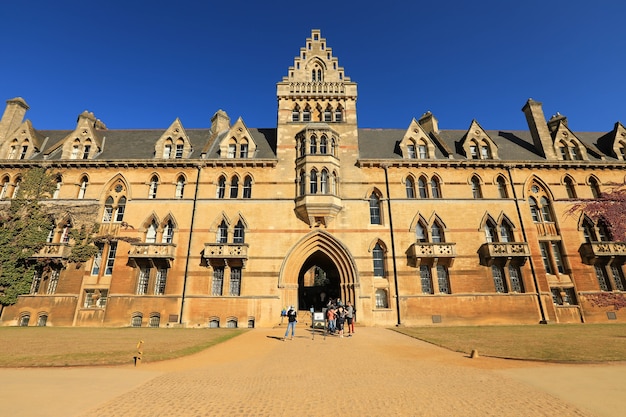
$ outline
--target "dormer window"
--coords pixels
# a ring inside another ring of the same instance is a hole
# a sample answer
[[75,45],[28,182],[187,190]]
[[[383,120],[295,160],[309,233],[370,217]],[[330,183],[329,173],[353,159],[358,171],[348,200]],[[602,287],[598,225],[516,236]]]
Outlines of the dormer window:
[[83,154],[82,159],[88,159],[89,157],[89,156],[91,145],[85,145],[83,150]]
[[184,143],[183,142],[181,139],[179,139],[176,144],[176,151],[175,158],[177,159],[181,159],[183,156]]
[[230,144],[229,142],[228,149],[227,158],[235,158],[236,152],[236,143],[233,141],[232,140]]
[[470,148],[470,158],[473,159],[479,159],[478,154],[478,150],[476,145],[470,145],[469,150]]
[[21,160],[25,159],[28,150],[28,146],[26,145],[22,146],[22,147],[19,159]]
[[17,152],[17,145],[12,145],[9,151],[9,153],[7,157],[7,159],[15,159]]
[[422,159],[427,159],[429,158],[428,149],[426,145],[427,144],[422,143],[418,145],[419,154],[419,158]]
[[70,159],[78,159],[79,151],[80,151],[79,146],[78,144],[74,144],[72,148]]
[[412,159],[416,158],[416,154],[415,145],[412,143],[407,145],[407,158]]
[[487,145],[483,144],[481,147],[481,155],[482,159],[491,159],[491,153],[489,148]]
[[172,144],[170,143],[164,145],[163,157],[164,159],[168,159],[171,157],[172,149]]
[[248,142],[244,140],[240,145],[240,153],[239,157],[242,158],[248,158]]

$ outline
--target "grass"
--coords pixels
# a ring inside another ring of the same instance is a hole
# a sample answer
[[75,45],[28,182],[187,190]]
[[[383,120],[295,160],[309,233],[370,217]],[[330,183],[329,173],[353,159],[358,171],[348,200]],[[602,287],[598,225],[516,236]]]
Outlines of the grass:
[[515,359],[578,363],[626,361],[626,324],[570,324],[564,325],[502,326],[441,327],[396,328],[396,331],[454,351],[470,354],[475,348],[479,355]]
[[244,329],[185,329],[119,328],[79,328],[31,327],[0,327],[0,367],[45,367],[114,365],[135,363],[133,357],[137,355],[139,341],[143,341],[141,347],[143,363],[176,358],[195,353],[236,336],[248,330]]

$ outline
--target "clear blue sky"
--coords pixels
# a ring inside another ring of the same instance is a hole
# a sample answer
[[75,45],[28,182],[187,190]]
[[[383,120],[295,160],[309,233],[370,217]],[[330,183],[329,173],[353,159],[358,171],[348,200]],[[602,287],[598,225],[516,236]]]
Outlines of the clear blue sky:
[[219,109],[225,110],[234,122],[240,115],[250,128],[276,127],[276,88],[313,29],[319,29],[350,78],[359,84],[357,107],[360,127],[406,129],[411,121],[430,109],[443,129],[467,129],[474,118],[486,129],[514,130],[527,128],[521,109],[529,97],[543,103],[546,118],[557,112],[566,115],[573,131],[610,131],[616,121],[626,122],[626,4],[623,0],[437,1],[348,1],[320,2],[232,0],[179,1],[49,1],[4,1],[1,7],[0,40],[0,110],[8,98],[23,97],[31,107],[27,115],[37,129],[74,129],[77,115],[89,109],[111,129],[167,128],[177,116],[186,128],[208,128],[211,116]]

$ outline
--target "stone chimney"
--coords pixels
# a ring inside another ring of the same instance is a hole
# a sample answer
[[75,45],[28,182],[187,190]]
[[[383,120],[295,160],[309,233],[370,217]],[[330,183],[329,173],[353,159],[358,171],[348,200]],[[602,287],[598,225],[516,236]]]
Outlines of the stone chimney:
[[549,131],[542,108],[542,103],[534,101],[530,98],[522,109],[525,115],[533,141],[534,145],[541,155],[550,160],[556,160],[558,159],[554,149],[552,138]]
[[219,109],[214,115],[211,119],[211,136],[214,136],[220,133],[229,129],[230,127],[230,119],[225,111]]
[[429,111],[428,111],[422,115],[418,121],[418,122],[426,132],[438,134],[439,132],[438,125],[438,121],[433,114]]
[[0,142],[4,141],[10,133],[11,133],[20,126],[29,107],[22,97],[17,97],[6,101],[7,105],[0,121]]

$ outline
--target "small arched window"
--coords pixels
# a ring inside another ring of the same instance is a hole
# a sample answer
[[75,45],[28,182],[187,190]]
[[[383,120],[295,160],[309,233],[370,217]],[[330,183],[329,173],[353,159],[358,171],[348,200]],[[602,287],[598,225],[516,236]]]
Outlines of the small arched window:
[[88,184],[88,178],[85,176],[83,176],[80,181],[80,184],[77,198],[80,199],[84,199],[86,192],[86,191]]
[[118,201],[116,210],[115,215],[115,222],[122,222],[123,220],[125,210],[126,200],[126,199],[123,195]]
[[306,195],[306,175],[304,170],[301,170],[300,173],[299,177],[300,195],[302,196]]
[[442,227],[437,223],[439,222],[434,222],[431,228],[431,242],[434,243],[438,243],[445,242],[443,231]]
[[246,176],[244,179],[243,192],[243,198],[246,199],[250,199],[251,197],[252,180],[250,176]]
[[110,195],[106,200],[103,214],[103,218],[102,221],[105,222],[110,222],[112,221],[113,213],[113,199]]
[[310,177],[309,181],[310,185],[310,189],[309,190],[310,194],[316,194],[318,185],[317,182],[317,172],[314,168],[310,173]]
[[150,182],[148,198],[151,199],[155,199],[157,195],[158,183],[158,178],[156,175],[151,178]]
[[56,187],[53,193],[52,198],[54,199],[58,199],[59,197],[60,192],[62,184],[62,180],[61,176],[57,176],[56,181]]
[[329,190],[328,185],[328,180],[329,180],[328,176],[328,172],[325,168],[321,171],[320,180],[320,192],[323,194],[328,194]]
[[237,224],[236,224],[234,228],[233,243],[238,244],[243,244],[245,236],[244,233],[245,230],[243,222],[240,219]]
[[154,243],[156,242],[157,230],[158,227],[155,220],[152,220],[151,224],[147,227],[145,242],[148,243]]
[[0,192],[0,199],[3,199],[7,197],[7,194],[9,186],[10,181],[8,176],[5,176],[2,180],[2,182]]
[[500,225],[500,242],[514,242],[513,229],[512,225],[505,219],[503,219]]
[[419,242],[423,243],[428,242],[428,235],[427,237],[426,227],[420,222],[418,222],[416,226],[415,233],[416,231],[416,238],[417,242]]
[[423,199],[428,198],[428,195],[426,178],[422,176],[418,178],[418,193],[419,197]]
[[374,277],[385,277],[384,258],[384,251],[380,243],[376,243],[376,244],[372,250],[373,267]]
[[239,186],[238,182],[238,178],[237,176],[233,176],[231,179],[230,190],[230,198],[233,199],[238,197],[238,190]]
[[370,224],[374,224],[378,225],[382,224],[381,221],[381,214],[380,199],[376,193],[372,192],[369,199],[370,220]]
[[537,223],[541,221],[541,219],[539,211],[539,207],[536,200],[532,197],[529,197],[529,204],[531,215],[533,222]]
[[221,199],[225,198],[225,190],[226,180],[224,176],[220,176],[218,180],[217,188],[216,193],[216,198]]
[[249,157],[248,156],[249,148],[249,144],[247,140],[245,139],[243,139],[240,144],[239,155],[239,157],[244,159]]
[[577,196],[575,188],[574,183],[571,177],[567,176],[564,180],[564,184],[566,189],[566,191],[568,198],[573,199],[577,198]]
[[179,176],[177,180],[175,194],[175,198],[180,199],[182,199],[184,195],[185,182],[185,178],[181,175],[182,176]]
[[217,243],[223,244],[227,243],[228,231],[228,227],[224,219],[222,221],[218,227],[217,236]]
[[337,157],[336,156],[336,143],[334,138],[332,138],[330,142],[330,155]]
[[486,241],[489,243],[492,243],[497,241],[497,234],[496,227],[495,223],[491,220],[490,219],[486,221],[484,228]]
[[183,158],[184,145],[184,141],[182,139],[178,139],[176,143],[176,150],[175,157],[176,159],[180,159]]
[[302,121],[305,122],[310,122],[311,120],[311,111],[309,106],[307,105],[304,110],[302,114]]
[[15,181],[15,183],[12,196],[13,199],[17,198],[18,195],[20,190],[21,182],[22,181],[21,177],[18,177]]
[[174,226],[171,220],[168,220],[165,224],[163,229],[162,242],[163,243],[171,244],[173,241]]
[[322,135],[320,141],[320,154],[326,154],[327,152],[327,143],[328,141],[326,136],[324,135]]
[[540,206],[543,221],[546,222],[553,222],[553,220],[551,212],[550,204],[548,200],[544,195],[540,199]]
[[474,199],[479,199],[483,197],[482,193],[480,181],[478,177],[474,176],[473,176],[471,180],[471,182],[472,194]]
[[170,159],[172,155],[172,147],[173,145],[171,139],[169,139],[165,142],[163,150],[163,158],[166,159]]
[[508,198],[508,192],[505,179],[501,176],[498,176],[497,181],[496,179],[498,192],[500,198],[504,199]]
[[437,177],[432,177],[430,182],[431,186],[431,197],[434,198],[442,198],[440,183]]
[[418,146],[419,158],[422,159],[428,159],[429,157],[429,153],[427,144],[422,141],[421,141]]
[[309,153],[312,154],[312,155],[317,153],[317,139],[315,136],[311,136],[310,139],[310,149]]
[[406,194],[407,198],[411,199],[415,198],[415,187],[413,179],[411,177],[407,177],[405,182]]
[[416,157],[416,147],[414,142],[412,141],[411,141],[407,144],[406,149],[407,147],[407,153],[406,157],[409,159],[415,159]]
[[388,295],[387,290],[383,289],[377,289],[375,293],[375,304],[376,308],[388,308]]
[[296,105],[292,111],[292,122],[298,122],[300,119],[300,109],[298,105]]
[[582,226],[585,240],[587,243],[594,242],[598,241],[595,230],[593,222],[587,217],[584,218]]
[[593,177],[592,176],[589,180],[589,184],[590,188],[593,198],[599,198],[601,194],[601,192],[598,181]]
[[307,150],[306,140],[303,136],[300,140],[300,156],[302,157],[306,155],[306,148]]

